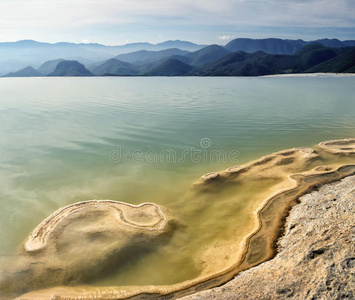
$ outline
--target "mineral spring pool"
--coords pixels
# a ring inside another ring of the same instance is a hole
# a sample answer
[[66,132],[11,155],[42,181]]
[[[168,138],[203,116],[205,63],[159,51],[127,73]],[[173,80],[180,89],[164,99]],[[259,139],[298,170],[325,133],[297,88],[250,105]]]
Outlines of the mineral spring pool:
[[[286,176],[316,170],[334,180],[354,172],[353,140],[346,145],[330,144],[316,146],[322,141],[355,138],[355,76],[318,75],[305,77],[211,78],[187,77],[5,78],[0,81],[0,296],[11,297],[38,290],[56,287],[112,287],[177,286],[182,290],[189,282],[210,280],[212,274],[219,276],[221,271],[236,267],[245,253],[246,239],[259,225],[255,213],[268,198],[292,186]],[[136,226],[136,217],[145,219],[139,226],[156,226],[164,214],[169,230],[155,234],[132,230],[116,231],[114,212],[106,213],[107,205],[125,221]],[[25,251],[31,233],[49,232],[56,227],[57,232],[45,237],[49,250]],[[66,206],[75,207],[75,213],[57,212]],[[317,183],[320,179],[312,173],[305,182]],[[336,151],[326,151],[332,148],[350,153],[338,156]],[[309,185],[301,187],[294,195],[306,191]],[[94,204],[85,210],[82,205]],[[275,214],[270,207],[269,218]],[[283,150],[299,147],[292,152]],[[111,200],[93,202],[87,200]],[[52,219],[45,219],[56,213]]]

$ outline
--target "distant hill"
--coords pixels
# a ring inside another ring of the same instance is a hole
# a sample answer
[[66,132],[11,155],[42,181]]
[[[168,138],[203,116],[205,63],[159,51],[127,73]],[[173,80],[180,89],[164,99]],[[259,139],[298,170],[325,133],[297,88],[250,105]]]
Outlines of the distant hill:
[[[325,65],[321,72],[331,72],[337,68],[341,69],[340,64],[347,60],[346,69],[347,71],[351,70],[351,66],[355,66],[351,59],[351,52],[347,52],[343,54],[337,54],[337,52],[341,53],[342,51],[337,51],[333,48],[328,48],[321,45],[313,45],[311,44],[306,46],[294,55],[280,55],[270,54],[260,51],[254,53],[238,52],[229,54],[216,62],[208,64],[197,70],[195,70],[189,75],[210,76],[256,76],[280,74],[302,73],[311,70],[315,70],[321,64]],[[332,68],[326,69],[328,62],[332,62]]]
[[179,60],[170,58],[162,62],[162,63],[146,72],[141,75],[150,76],[182,76],[187,74],[191,71],[192,71],[193,67],[180,61]]
[[302,48],[307,43],[302,40],[285,40],[272,38],[266,39],[257,39],[239,38],[233,40],[224,46],[225,48],[231,52],[236,52],[241,51],[249,53],[253,53],[258,51],[262,51],[266,53],[273,54],[293,54]]
[[42,64],[37,70],[43,74],[48,75],[52,73],[55,69],[57,66],[59,62],[64,61],[64,59],[58,59],[54,60],[48,61]]
[[59,62],[54,71],[50,74],[47,76],[93,76],[94,74],[85,68],[86,67],[77,61],[62,61],[60,62]]
[[297,70],[295,66],[294,67],[294,71],[299,71],[301,72],[316,65],[326,61],[333,58],[337,56],[336,52],[331,48],[328,48],[319,44],[309,44],[304,47],[294,55],[297,59],[297,62],[294,64],[297,66]]
[[305,72],[312,73],[318,73],[316,72],[325,73],[355,73],[355,49],[353,49],[345,52],[331,59],[307,69]]
[[4,77],[39,77],[44,76],[44,74],[29,66],[16,72],[11,72],[5,75]]
[[197,51],[184,55],[189,58],[189,63],[193,66],[200,66],[204,65],[208,63],[211,63],[220,59],[229,53],[231,52],[229,51],[223,47],[216,45],[211,45]]
[[88,69],[94,74],[100,76],[104,75],[108,76],[109,75],[121,75],[119,76],[126,75],[135,75],[139,74],[139,68],[133,65],[126,62],[123,62],[117,59],[113,58],[97,66]]
[[170,48],[172,49],[168,49],[157,51],[151,51],[143,50],[126,54],[122,54],[115,57],[117,59],[121,61],[127,62],[134,65],[141,66],[148,63],[156,61],[176,55],[184,56],[185,54],[190,53],[190,52],[176,48]]
[[[246,76],[267,75],[273,73],[276,66],[273,66],[276,60],[282,58],[287,60],[293,58],[286,56],[282,57],[280,56],[270,55],[264,52],[260,51],[253,53],[248,53],[241,51],[229,54],[224,57],[216,62],[206,65],[200,69],[194,72],[193,75],[210,76]],[[269,63],[266,59],[270,60]],[[259,62],[263,61],[263,63]]]
[[225,55],[229,53],[229,51],[220,46],[216,45],[212,45],[193,52],[190,52],[174,48],[158,51],[148,51],[144,50],[116,56],[115,58],[132,64],[141,67],[141,73],[145,73],[145,72],[161,63],[167,59],[179,60],[180,62],[194,66],[201,66],[207,63],[213,62],[219,59]]

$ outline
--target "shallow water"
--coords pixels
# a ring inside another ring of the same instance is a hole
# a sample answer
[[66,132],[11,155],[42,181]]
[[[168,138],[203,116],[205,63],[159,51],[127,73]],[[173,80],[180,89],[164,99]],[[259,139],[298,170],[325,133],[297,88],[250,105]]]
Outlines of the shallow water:
[[188,226],[176,232],[170,244],[162,247],[155,252],[136,258],[108,277],[95,280],[90,284],[111,285],[123,285],[170,284],[190,279],[198,275],[201,270],[192,257],[205,250],[205,246],[217,239],[228,239],[235,229],[230,223],[240,222],[240,236],[250,230],[250,211],[255,208],[251,199],[264,191],[247,187],[243,188],[243,196],[231,205],[229,201],[240,187],[233,187],[218,192],[218,202],[214,203],[217,196],[197,198],[191,204],[190,185],[203,174],[246,162],[272,152],[298,146],[312,146],[324,140],[354,137],[355,128],[355,77],[331,78],[120,78],[10,78],[0,80],[0,217],[0,253],[2,257],[12,256],[29,233],[45,218],[59,208],[80,201],[91,199],[109,199],[131,203],[154,202],[171,209]]

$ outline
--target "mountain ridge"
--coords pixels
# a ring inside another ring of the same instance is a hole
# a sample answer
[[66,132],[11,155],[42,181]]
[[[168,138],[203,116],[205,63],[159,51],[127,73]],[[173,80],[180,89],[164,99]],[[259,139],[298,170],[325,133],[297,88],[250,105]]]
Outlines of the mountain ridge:
[[[309,69],[317,70],[316,65],[334,59],[329,65],[324,64],[321,69],[325,72],[329,70],[348,70],[352,72],[353,68],[352,51],[346,57],[342,55],[339,59],[335,58],[348,50],[352,50],[355,46],[355,40],[342,41],[335,39],[325,39],[307,42],[300,40],[286,40],[273,38],[263,39],[256,39],[238,38],[231,41],[224,46],[214,44],[203,47],[199,45],[183,41],[168,41],[154,45],[147,43],[134,43],[121,46],[158,47],[154,49],[163,47],[183,45],[187,47],[194,47],[198,49],[194,51],[183,50],[178,48],[171,48],[160,50],[142,50],[111,56],[111,53],[116,53],[116,46],[107,46],[99,44],[76,44],[63,42],[54,44],[42,43],[30,40],[25,40],[12,43],[17,45],[22,56],[17,59],[23,61],[25,54],[28,58],[40,49],[39,53],[45,48],[50,50],[52,56],[57,58],[41,63],[38,67],[34,64],[28,64],[33,70],[26,67],[19,68],[15,71],[8,72],[5,76],[9,77],[40,76],[46,76],[52,73],[60,61],[74,61],[87,67],[85,72],[83,68],[79,73],[83,72],[87,76],[130,76],[134,75],[157,76],[157,74],[164,76],[254,76],[303,72]],[[17,60],[9,55],[6,60],[16,66]],[[351,62],[345,68],[336,66],[338,64],[346,64],[346,58]],[[59,55],[70,51],[71,58]],[[8,43],[0,43],[0,55],[2,50],[1,45],[7,47]],[[0,73],[2,63],[0,58]],[[96,56],[98,50],[101,54]],[[95,56],[97,62],[93,62]]]
[[83,64],[89,64],[110,59],[120,54],[129,53],[134,51],[145,50],[157,51],[171,48],[172,45],[178,46],[179,50],[194,51],[202,48],[206,45],[200,45],[185,41],[175,40],[156,44],[146,43],[130,43],[123,45],[110,46],[94,43],[81,43],[79,44],[67,42],[50,43],[40,42],[32,40],[22,40],[14,42],[0,42],[0,76],[30,66],[37,68],[45,62],[61,58],[67,60],[76,60]]
[[108,60],[102,64],[87,69],[90,71],[94,74],[100,76],[125,76],[138,75],[139,73],[139,68],[129,63],[121,61],[115,58],[111,58],[113,59]]

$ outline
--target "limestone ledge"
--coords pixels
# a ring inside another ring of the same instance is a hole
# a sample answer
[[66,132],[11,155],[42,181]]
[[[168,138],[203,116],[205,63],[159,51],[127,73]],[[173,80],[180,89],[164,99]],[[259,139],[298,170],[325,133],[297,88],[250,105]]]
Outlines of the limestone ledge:
[[[204,175],[197,181],[193,184],[196,186],[199,186],[215,182],[216,183],[231,179],[236,177],[241,174],[252,171],[254,177],[257,172],[269,170],[267,176],[270,176],[270,171],[275,170],[279,167],[295,166],[296,165],[299,170],[304,166],[309,165],[313,161],[319,159],[319,155],[314,149],[305,147],[296,148],[280,151],[260,158],[240,166],[234,166],[227,169],[223,171],[215,172],[211,172]],[[314,171],[325,171],[319,168]]]
[[181,300],[224,299],[345,299],[355,299],[355,175],[337,182],[325,185],[318,190],[299,198],[301,203],[294,207],[287,219],[285,235],[278,241],[278,253],[273,259],[241,273],[225,285],[181,298]]
[[345,155],[351,155],[355,154],[355,139],[346,139],[342,140],[334,140],[322,142],[319,145],[327,151],[338,154]]

